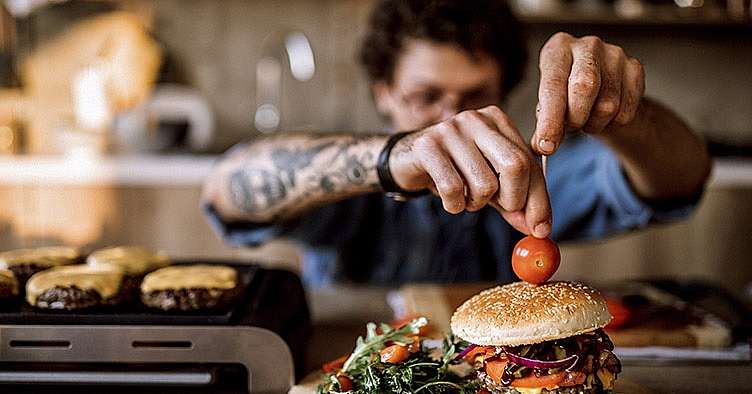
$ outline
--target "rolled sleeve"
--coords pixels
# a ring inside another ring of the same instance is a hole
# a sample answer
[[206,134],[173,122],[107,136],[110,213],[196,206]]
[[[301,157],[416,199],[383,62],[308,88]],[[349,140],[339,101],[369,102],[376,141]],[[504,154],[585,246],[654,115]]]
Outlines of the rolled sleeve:
[[360,197],[339,202],[315,209],[296,219],[272,223],[232,222],[225,221],[212,205],[204,203],[201,207],[211,226],[222,239],[235,246],[255,247],[276,238],[285,238],[297,243],[303,254],[303,279],[306,284],[312,286],[326,286],[336,277],[341,269],[338,257],[344,245],[348,244],[359,231],[370,226],[364,225],[364,216],[370,212],[379,213],[378,209],[368,209],[368,197]]
[[368,210],[368,197],[364,196],[345,200],[314,209],[297,218],[273,223],[258,223],[242,221],[234,222],[225,221],[217,211],[209,204],[204,204],[202,208],[214,230],[225,240],[229,243],[240,246],[257,246],[272,239],[283,237],[298,241],[305,245],[317,247],[339,247],[353,237],[358,231]]
[[633,229],[645,227],[654,222],[670,222],[688,217],[694,210],[702,194],[700,193],[687,199],[666,201],[655,203],[645,201],[636,194],[626,176],[616,155],[604,145],[593,138],[585,136],[576,136],[568,139],[551,159],[547,180],[554,214],[554,226],[553,237],[560,240],[573,239],[593,239],[620,233]]
[[601,192],[604,199],[614,212],[614,216],[620,227],[629,228],[639,227],[647,225],[650,221],[653,215],[652,209],[646,204],[635,194],[624,173],[619,162],[615,156],[606,150],[601,152],[594,176],[594,181]]
[[272,239],[282,236],[284,229],[282,226],[265,224],[258,224],[247,222],[228,222],[224,221],[214,207],[208,203],[203,203],[201,207],[212,229],[226,242],[235,246],[246,246],[253,247],[258,246]]
[[616,211],[622,226],[627,227],[637,227],[644,226],[652,222],[669,222],[687,218],[695,209],[703,193],[703,190],[688,198],[670,200],[653,203],[649,203],[643,200],[636,194],[624,173],[620,163],[614,154],[604,147],[604,152],[598,171],[595,175],[596,181],[602,183],[602,188],[605,199],[611,200],[611,204]]

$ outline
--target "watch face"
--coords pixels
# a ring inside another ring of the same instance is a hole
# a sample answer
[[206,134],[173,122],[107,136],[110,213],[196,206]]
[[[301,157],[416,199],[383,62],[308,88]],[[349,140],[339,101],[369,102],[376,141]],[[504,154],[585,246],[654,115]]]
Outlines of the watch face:
[[387,192],[386,195],[396,201],[401,202],[407,201],[415,198],[423,196],[429,194],[429,189],[417,191],[411,192]]
[[411,198],[410,197],[398,192],[387,192],[386,194],[387,196],[395,201],[402,202],[407,201]]

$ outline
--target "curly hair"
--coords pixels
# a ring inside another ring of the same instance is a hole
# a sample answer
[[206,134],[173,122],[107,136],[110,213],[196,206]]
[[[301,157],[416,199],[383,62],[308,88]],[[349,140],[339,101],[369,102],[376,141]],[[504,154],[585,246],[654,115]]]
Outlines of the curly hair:
[[502,91],[507,95],[522,79],[527,58],[527,53],[521,24],[513,14],[504,0],[477,0],[473,1],[451,0],[382,0],[376,6],[371,15],[368,29],[360,50],[360,60],[372,82],[381,81],[391,83],[396,63],[406,41],[410,39],[424,39],[436,43],[457,45],[465,50],[472,56],[488,55],[496,60],[503,70]]

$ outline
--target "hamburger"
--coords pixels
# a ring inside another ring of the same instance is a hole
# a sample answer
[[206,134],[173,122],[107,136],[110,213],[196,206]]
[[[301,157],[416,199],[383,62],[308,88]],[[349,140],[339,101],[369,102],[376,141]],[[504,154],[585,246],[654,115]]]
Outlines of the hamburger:
[[40,309],[51,310],[81,310],[101,306],[110,306],[119,304],[122,300],[122,282],[124,274],[122,270],[113,268],[95,267],[82,264],[54,267],[34,274],[26,284],[26,298],[29,304]]
[[469,299],[456,310],[451,319],[451,328],[455,336],[469,343],[459,355],[472,365],[486,390],[496,394],[546,394],[603,393],[613,389],[615,379],[622,367],[613,352],[613,344],[602,329],[612,319],[603,297],[594,289],[579,283],[559,281],[536,285],[525,282],[518,282],[486,290]]
[[232,304],[241,293],[243,288],[235,268],[228,266],[216,264],[195,264],[170,266],[156,270],[146,275],[141,284],[141,299],[144,305],[166,311],[177,311],[216,310],[225,308]]

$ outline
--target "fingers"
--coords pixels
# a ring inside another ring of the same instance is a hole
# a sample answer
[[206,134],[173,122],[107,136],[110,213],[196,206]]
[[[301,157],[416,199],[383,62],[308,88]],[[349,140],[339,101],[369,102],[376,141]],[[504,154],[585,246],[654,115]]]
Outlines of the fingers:
[[518,146],[522,150],[528,151],[529,149],[516,126],[508,115],[497,106],[491,105],[478,110],[476,111],[484,115],[484,119],[488,121],[491,127],[496,130],[496,134],[501,133],[509,140]]
[[606,43],[598,37],[592,36],[576,38],[564,33],[556,33],[545,45],[541,51],[540,60],[541,80],[539,90],[539,102],[536,111],[537,122],[531,145],[535,152],[541,154],[552,154],[558,146],[564,133],[568,130],[582,129],[586,132],[596,134],[613,125],[624,125],[634,120],[640,102],[644,93],[644,71],[639,61],[628,57],[620,47]]
[[645,86],[645,74],[643,66],[637,59],[629,58],[626,62],[624,67],[623,78],[624,81],[621,94],[621,100],[618,115],[614,118],[613,123],[618,126],[625,125],[634,120],[640,102],[644,94]]
[[436,139],[431,134],[427,133],[414,141],[414,149],[417,156],[419,166],[430,176],[433,181],[435,189],[442,200],[443,207],[447,212],[455,214],[461,212],[465,209],[464,181],[462,179],[444,150]]
[[480,110],[465,111],[448,120],[423,131],[418,138],[414,139],[410,151],[417,155],[417,163],[431,179],[435,191],[441,198],[445,210],[451,213],[458,213],[464,210],[475,211],[489,204],[495,206],[506,220],[520,231],[544,237],[550,233],[551,215],[547,192],[541,169],[531,152],[507,115],[496,107],[488,107]]
[[626,56],[621,48],[613,45],[607,45],[604,50],[604,60],[601,66],[601,72],[602,78],[600,91],[594,104],[588,120],[582,129],[587,133],[596,134],[602,131],[614,118],[619,112],[621,104],[623,74],[626,61]]
[[[504,113],[495,113],[493,120],[498,131],[480,133],[476,138],[476,144],[491,164],[498,175],[499,188],[497,202],[506,211],[515,211],[522,210],[526,204],[528,192],[530,175],[530,164],[533,160],[532,156],[526,147],[517,129],[513,127]],[[501,112],[497,109],[485,109],[484,113]]]
[[498,211],[505,221],[518,231],[524,234],[530,234],[530,230],[525,219],[525,215],[524,211],[508,211],[502,208],[498,203],[492,201],[488,203]]
[[579,129],[583,127],[589,119],[591,111],[601,89],[601,68],[603,61],[603,44],[601,40],[595,37],[584,37],[572,46],[573,63],[568,83],[567,102],[567,125],[574,128]]
[[565,120],[568,100],[567,94],[568,88],[568,81],[573,61],[572,52],[570,48],[571,42],[575,38],[565,33],[558,33],[547,42],[541,51],[539,66],[541,74],[538,96],[537,123],[531,142],[532,149],[539,154],[552,154],[558,147],[564,135]]
[[484,207],[487,203],[496,193],[499,188],[499,180],[488,164],[473,140],[467,136],[473,133],[492,133],[491,129],[480,119],[481,115],[469,111],[458,115],[456,122],[452,121],[444,122],[441,131],[444,146],[462,177],[467,187],[466,210],[471,211],[476,211]]
[[496,202],[492,201],[489,202],[512,227],[525,234],[530,234],[538,238],[544,238],[550,236],[552,229],[552,217],[550,203],[542,173],[538,167],[537,171],[531,171],[530,187],[527,197],[526,205],[523,210],[509,211]]
[[525,145],[519,133],[505,113],[496,107],[491,106],[477,111],[493,120],[498,132],[483,132],[477,135],[475,140],[480,150],[489,161],[499,175],[499,196],[498,201],[492,204],[501,212],[503,217],[513,226],[524,233],[530,233],[538,237],[544,237],[549,235],[551,230],[551,208],[541,167],[534,159],[531,152]]
[[525,212],[526,223],[531,234],[538,238],[545,238],[551,233],[552,213],[544,176],[540,167],[536,165],[533,171],[530,172],[530,185]]

